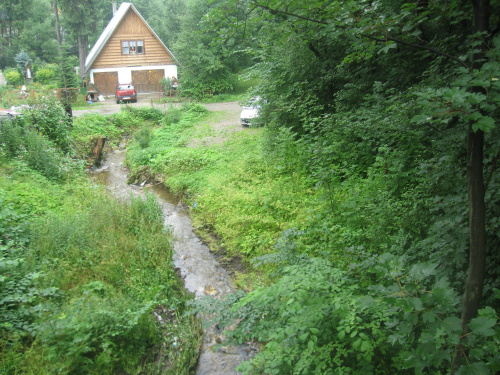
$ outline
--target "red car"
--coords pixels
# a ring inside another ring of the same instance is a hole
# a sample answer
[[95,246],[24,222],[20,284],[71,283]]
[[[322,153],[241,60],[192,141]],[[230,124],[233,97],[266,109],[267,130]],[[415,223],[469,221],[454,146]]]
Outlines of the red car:
[[117,104],[124,101],[137,102],[137,94],[135,89],[133,85],[131,84],[118,84],[117,87],[116,92],[116,96],[115,94]]

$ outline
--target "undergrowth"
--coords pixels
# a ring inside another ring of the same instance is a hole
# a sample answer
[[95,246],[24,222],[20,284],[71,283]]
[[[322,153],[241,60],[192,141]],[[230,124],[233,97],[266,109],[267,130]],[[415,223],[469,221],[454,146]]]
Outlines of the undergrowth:
[[[54,119],[64,115],[58,109],[56,115],[52,113],[31,123],[22,119],[0,123],[0,168],[0,374],[95,374],[138,373],[158,374],[163,373],[190,374],[196,364],[201,337],[199,323],[194,317],[184,316],[186,301],[191,299],[173,270],[171,234],[163,227],[163,213],[153,194],[146,194],[145,198],[133,196],[129,204],[119,203],[83,175],[84,166],[80,158],[85,158],[91,140],[95,137],[106,137],[112,144],[144,122],[154,126],[159,117],[155,111],[122,112],[110,118],[94,115],[77,120],[71,132],[52,126]],[[68,137],[68,144],[60,142],[60,134]],[[41,119],[50,131],[41,131]]]
[[[308,120],[305,134],[298,135],[292,128],[268,126],[264,129],[248,129],[225,138],[225,142],[209,145],[189,141],[205,130],[203,122],[196,125],[198,130],[163,127],[152,134],[149,146],[143,149],[136,143],[130,162],[150,169],[189,205],[195,228],[207,238],[212,234],[229,256],[239,257],[259,268],[247,275],[238,275],[236,284],[249,293],[239,292],[221,300],[207,298],[195,303],[194,312],[212,312],[219,327],[233,327],[226,335],[230,342],[242,343],[254,340],[262,343],[260,354],[238,368],[244,373],[297,374],[424,373],[446,374],[461,336],[459,296],[466,276],[467,227],[466,198],[463,189],[463,151],[459,145],[461,133],[453,131],[437,136],[408,122],[414,109],[411,105],[393,103],[391,107],[380,106],[370,107],[370,121],[366,120],[366,108]],[[471,331],[463,341],[470,363],[463,366],[459,373],[495,373],[500,365],[495,355],[499,335],[498,318],[495,308],[498,304],[498,281],[492,276],[486,283],[485,304],[471,323]],[[495,227],[496,198],[489,194],[488,216]],[[491,268],[496,275],[496,254],[490,249]],[[395,134],[404,138],[405,146],[399,146]],[[432,147],[421,141],[432,137]],[[489,237],[496,238],[495,231],[489,230]],[[160,141],[153,147],[156,135]]]

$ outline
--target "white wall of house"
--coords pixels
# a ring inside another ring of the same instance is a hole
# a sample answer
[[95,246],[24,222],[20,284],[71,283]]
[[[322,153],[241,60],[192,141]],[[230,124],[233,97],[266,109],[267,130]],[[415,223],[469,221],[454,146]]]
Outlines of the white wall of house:
[[91,82],[94,83],[94,73],[103,72],[118,72],[118,83],[124,84],[127,83],[132,83],[132,71],[143,70],[154,70],[163,69],[165,73],[164,77],[167,78],[177,77],[177,65],[158,65],[156,66],[139,66],[129,67],[109,68],[91,69],[89,72],[89,77]]

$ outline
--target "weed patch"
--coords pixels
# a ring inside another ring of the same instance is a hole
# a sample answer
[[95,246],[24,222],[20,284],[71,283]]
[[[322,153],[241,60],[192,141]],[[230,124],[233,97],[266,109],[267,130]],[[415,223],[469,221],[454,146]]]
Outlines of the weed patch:
[[[1,123],[0,132],[5,140],[0,147],[0,332],[0,372],[50,374],[54,373],[69,374],[164,373],[189,374],[196,363],[201,338],[199,324],[193,317],[184,317],[185,303],[190,298],[174,271],[170,233],[163,228],[162,211],[154,196],[147,194],[145,199],[133,197],[130,204],[119,204],[82,177],[83,165],[65,156],[58,144],[23,121]],[[110,120],[101,116],[84,117],[73,129],[72,149],[68,154],[84,154],[92,137],[105,137],[115,142],[142,120],[134,114],[126,113]]]

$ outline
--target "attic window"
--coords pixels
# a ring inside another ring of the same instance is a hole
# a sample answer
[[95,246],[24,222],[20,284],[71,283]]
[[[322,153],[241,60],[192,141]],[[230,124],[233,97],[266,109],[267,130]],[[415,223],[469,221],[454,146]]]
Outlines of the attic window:
[[141,40],[136,40],[132,41],[122,41],[122,55],[127,55],[144,54],[144,48],[143,41]]

